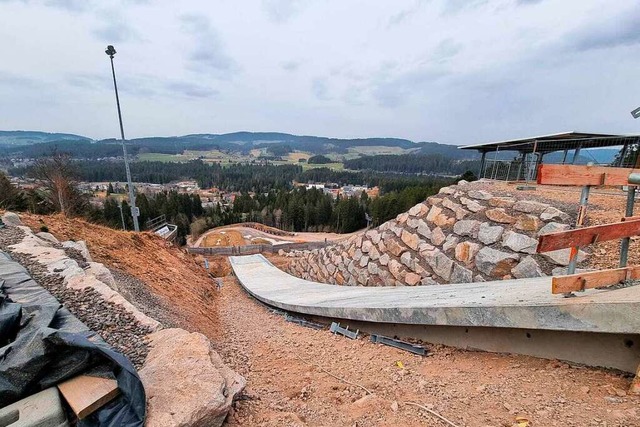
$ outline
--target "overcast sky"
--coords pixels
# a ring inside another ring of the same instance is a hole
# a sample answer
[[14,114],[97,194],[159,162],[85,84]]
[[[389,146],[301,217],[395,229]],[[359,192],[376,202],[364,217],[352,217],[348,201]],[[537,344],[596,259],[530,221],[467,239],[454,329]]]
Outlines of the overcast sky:
[[613,133],[640,133],[640,120],[634,121],[628,111],[640,105],[640,5],[637,0],[358,0],[171,1],[167,0],[0,0],[0,130],[36,130],[77,133],[94,138],[119,137],[109,60],[103,49],[110,43],[118,50],[115,60],[127,137],[183,135],[190,133],[222,133],[242,130],[271,131],[338,137],[399,137],[422,141],[464,144],[574,130]]

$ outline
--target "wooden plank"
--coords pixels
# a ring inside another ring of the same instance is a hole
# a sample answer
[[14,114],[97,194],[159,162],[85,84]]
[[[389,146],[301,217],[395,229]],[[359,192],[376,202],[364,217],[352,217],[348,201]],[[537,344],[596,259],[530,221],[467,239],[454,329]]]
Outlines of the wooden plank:
[[585,227],[577,229],[546,234],[539,236],[539,240],[536,252],[540,253],[573,247],[583,247],[598,242],[619,239],[633,236],[640,235],[640,219],[631,220],[629,217],[627,220],[621,222],[594,226]]
[[552,294],[563,294],[586,289],[612,286],[620,283],[628,279],[640,279],[640,265],[623,268],[588,272],[564,276],[552,277]]
[[83,419],[116,397],[119,393],[116,380],[89,376],[85,375],[81,375],[57,385],[60,392],[76,415],[79,419]]
[[633,172],[638,172],[638,169],[595,166],[571,165],[541,164],[538,169],[537,180],[537,184],[569,186],[585,186],[589,185],[596,186],[618,186],[629,185],[628,177]]

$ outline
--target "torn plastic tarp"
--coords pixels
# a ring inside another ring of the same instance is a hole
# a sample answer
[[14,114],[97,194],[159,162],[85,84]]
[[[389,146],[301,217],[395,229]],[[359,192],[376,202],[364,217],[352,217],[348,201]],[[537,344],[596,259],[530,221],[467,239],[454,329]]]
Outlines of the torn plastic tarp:
[[57,301],[52,295],[33,280],[25,269],[0,250],[0,346],[0,408],[87,371],[107,371],[113,374],[120,390],[120,396],[78,423],[79,426],[138,427],[145,423],[146,400],[143,386],[133,366],[126,357],[110,348],[97,334],[90,330]]

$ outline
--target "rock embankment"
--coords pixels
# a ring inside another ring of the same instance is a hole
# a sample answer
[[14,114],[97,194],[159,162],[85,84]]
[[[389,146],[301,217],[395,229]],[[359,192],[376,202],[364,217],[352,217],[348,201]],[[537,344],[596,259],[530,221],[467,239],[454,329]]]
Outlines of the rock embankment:
[[[114,276],[106,266],[92,261],[87,245],[82,241],[60,242],[50,233],[34,234],[29,227],[23,226],[17,214],[6,212],[1,219],[8,226],[0,230],[0,248],[26,268],[34,279],[54,296],[73,314],[114,348],[129,358],[139,371],[148,398],[147,426],[156,427],[160,426],[221,425],[234,399],[245,387],[245,379],[225,366],[204,335],[176,328],[164,329],[162,324],[141,311],[118,292],[123,282],[121,275]],[[141,293],[133,287],[144,284],[134,281],[128,286],[127,293]]]
[[[569,205],[559,207],[551,201],[533,200],[535,193],[495,188],[489,182],[461,183],[442,188],[439,193],[378,227],[367,231],[338,244],[317,250],[282,253],[292,259],[288,266],[288,273],[305,279],[340,285],[385,286],[406,286],[477,282],[490,280],[537,277],[564,273],[569,260],[569,249],[536,255],[537,238],[542,234],[569,229],[575,221],[576,208]],[[581,251],[579,259],[584,261],[587,255]]]

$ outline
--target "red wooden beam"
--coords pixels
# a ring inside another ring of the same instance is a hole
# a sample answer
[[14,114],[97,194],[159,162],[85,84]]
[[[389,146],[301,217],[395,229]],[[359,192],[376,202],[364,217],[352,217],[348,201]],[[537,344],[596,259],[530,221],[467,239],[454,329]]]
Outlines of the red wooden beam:
[[630,267],[597,271],[576,274],[564,276],[552,277],[552,294],[564,294],[576,291],[580,291],[586,289],[612,286],[620,283],[626,280],[634,280],[640,278],[640,266],[630,266]]
[[540,253],[573,247],[583,247],[601,241],[605,241],[619,239],[632,236],[640,235],[640,218],[631,217],[622,222],[593,226],[585,227],[577,229],[546,234],[540,236],[536,252]]
[[538,184],[570,186],[618,186],[629,185],[629,175],[633,172],[639,172],[638,169],[595,166],[571,165],[543,164],[538,167],[537,180]]

